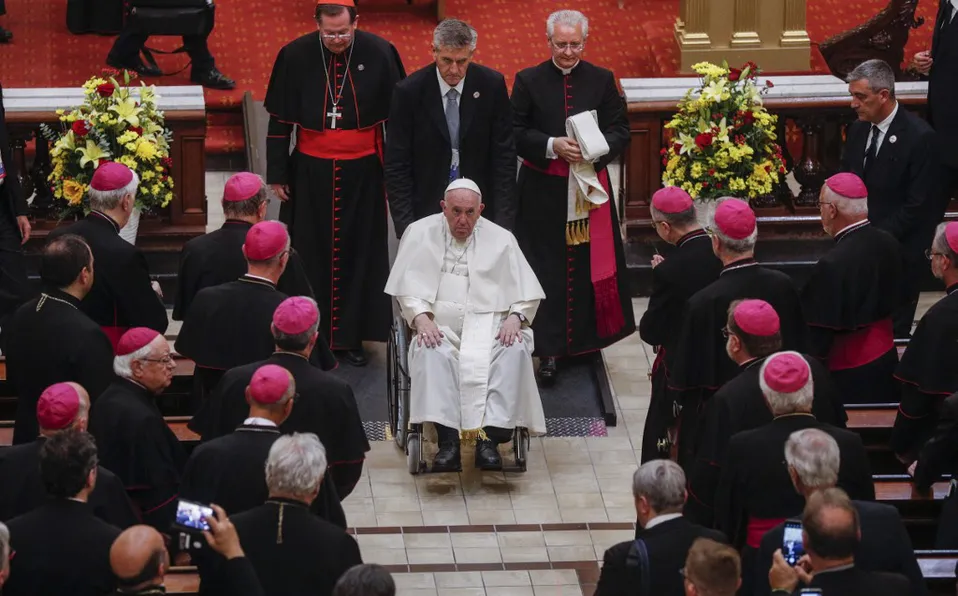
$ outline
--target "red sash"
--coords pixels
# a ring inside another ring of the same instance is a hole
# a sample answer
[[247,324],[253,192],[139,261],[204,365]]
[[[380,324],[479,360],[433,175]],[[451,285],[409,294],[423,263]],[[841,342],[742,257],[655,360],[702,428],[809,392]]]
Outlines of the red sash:
[[746,543],[747,546],[757,549],[760,547],[762,538],[766,533],[787,519],[788,518],[773,518],[769,519],[755,518],[750,518],[747,526]]
[[297,150],[312,157],[320,159],[327,159],[352,160],[376,154],[381,154],[381,127],[378,126],[360,130],[329,130],[321,132],[300,128],[297,133]]
[[876,360],[894,348],[894,336],[892,318],[887,318],[852,332],[837,334],[828,358],[828,368],[833,371],[860,367]]
[[[594,290],[597,332],[600,337],[609,337],[620,331],[625,324],[616,276],[617,270],[611,208],[613,203],[607,171],[604,169],[597,173],[599,180],[611,199],[601,206],[589,211],[590,259],[591,279]],[[524,166],[544,174],[558,177],[569,178],[569,163],[560,159],[549,160],[549,166],[544,170],[523,159]]]

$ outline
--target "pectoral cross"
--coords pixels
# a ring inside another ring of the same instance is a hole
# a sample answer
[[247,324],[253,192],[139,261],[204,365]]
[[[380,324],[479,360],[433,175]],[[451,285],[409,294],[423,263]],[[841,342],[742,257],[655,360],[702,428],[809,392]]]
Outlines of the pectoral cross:
[[337,120],[343,117],[342,113],[337,105],[334,105],[331,111],[325,115],[331,119],[330,128],[332,129],[337,129]]

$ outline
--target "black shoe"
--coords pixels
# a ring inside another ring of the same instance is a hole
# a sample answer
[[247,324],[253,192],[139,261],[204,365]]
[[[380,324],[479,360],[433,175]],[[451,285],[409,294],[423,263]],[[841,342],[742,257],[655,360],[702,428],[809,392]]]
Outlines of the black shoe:
[[439,449],[433,461],[431,472],[456,472],[461,471],[461,462],[460,445],[458,438],[454,441],[444,441],[440,442]]
[[543,386],[550,386],[554,384],[558,375],[557,362],[555,357],[549,357],[541,359],[539,370],[539,375],[540,381]]
[[10,43],[13,39],[13,33],[10,31],[0,27],[0,43]]
[[224,90],[230,90],[235,88],[235,81],[226,76],[213,66],[210,69],[198,72],[194,70],[191,74],[191,81],[211,89]]
[[502,461],[497,449],[496,444],[492,441],[479,439],[476,443],[475,460],[475,468],[482,470],[502,470]]
[[128,70],[136,73],[141,77],[156,77],[164,75],[162,70],[155,66],[149,65],[138,59],[134,61],[126,63],[108,56],[106,63],[109,66],[118,70]]
[[362,367],[368,365],[368,359],[363,349],[359,348],[360,349],[348,350],[339,350],[334,354],[341,360],[346,363],[356,367]]

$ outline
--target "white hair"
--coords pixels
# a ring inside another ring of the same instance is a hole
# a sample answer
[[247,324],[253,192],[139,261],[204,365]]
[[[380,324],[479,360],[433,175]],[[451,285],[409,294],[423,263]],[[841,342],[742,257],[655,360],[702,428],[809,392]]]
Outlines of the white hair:
[[823,202],[829,203],[833,204],[838,212],[844,215],[855,217],[867,217],[868,214],[867,199],[851,199],[841,196],[826,185],[823,188]]
[[589,22],[587,17],[579,11],[571,10],[560,10],[548,15],[546,26],[548,40],[552,39],[556,25],[562,25],[574,28],[581,25],[583,43],[588,35]]
[[291,435],[283,436],[276,440],[271,447],[265,469],[267,485],[271,494],[282,494],[303,497],[312,496],[318,489],[327,469],[326,450],[316,435],[311,433],[295,433]]
[[824,489],[833,487],[837,484],[840,465],[840,452],[838,444],[834,438],[820,429],[810,428],[793,432],[785,443],[785,458],[788,465],[794,469],[805,488]]
[[[731,253],[740,255],[753,252],[758,236],[758,229],[757,224],[750,235],[742,239],[734,239],[728,236],[721,231],[715,221],[715,211],[712,211],[709,216],[709,227],[714,236],[718,238],[723,249]],[[716,202],[716,210],[724,201],[729,199],[721,199]]]
[[135,198],[138,188],[140,180],[136,172],[132,171],[132,179],[127,185],[119,189],[108,191],[99,191],[92,188],[88,188],[88,195],[91,209],[102,211],[108,211],[116,208],[123,197],[131,194]]
[[766,368],[775,357],[781,355],[790,355],[800,358],[808,364],[803,355],[793,351],[783,351],[772,355],[765,360],[761,367],[759,374],[759,382],[761,390],[767,401],[773,415],[777,417],[782,415],[800,412],[811,412],[814,392],[814,384],[810,369],[808,381],[802,388],[792,393],[783,393],[772,390],[766,382],[764,377]]
[[132,366],[133,361],[146,359],[153,351],[158,340],[166,341],[163,336],[159,336],[142,348],[130,354],[122,356],[115,356],[113,366],[115,374],[122,378],[132,380],[133,377]]
[[9,567],[10,551],[10,534],[8,528],[4,523],[0,522],[0,572],[4,571]]
[[946,233],[946,229],[949,222],[943,222],[936,227],[934,238],[932,244],[932,248],[934,252],[943,254],[949,259],[953,267],[958,266],[958,253],[952,249],[947,240]]
[[686,477],[681,467],[673,461],[664,459],[655,459],[642,465],[633,473],[633,495],[637,498],[644,495],[652,509],[659,512],[680,508],[685,504],[686,490]]
[[433,44],[434,51],[438,51],[442,48],[446,48],[459,49],[467,47],[471,50],[475,50],[477,46],[478,35],[476,30],[467,23],[457,19],[445,19],[434,29]]

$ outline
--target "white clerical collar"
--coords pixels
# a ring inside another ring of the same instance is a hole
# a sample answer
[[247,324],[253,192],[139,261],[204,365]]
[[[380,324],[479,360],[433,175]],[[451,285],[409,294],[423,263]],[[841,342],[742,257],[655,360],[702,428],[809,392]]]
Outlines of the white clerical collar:
[[278,426],[273,421],[259,417],[250,417],[243,421],[243,426],[257,426],[274,427]]
[[577,67],[581,60],[577,60],[575,64],[570,68],[565,68],[561,67],[556,63],[553,57],[552,61],[555,67],[560,70],[563,75],[568,75]]
[[682,513],[674,513],[668,514],[660,515],[648,521],[644,527],[644,530],[648,530],[660,524],[682,517]]
[[442,97],[446,97],[447,93],[452,89],[455,88],[461,98],[464,88],[465,76],[461,79],[459,83],[454,87],[447,84],[442,77],[437,66],[436,71],[440,87]]
[[263,281],[275,286],[276,284],[271,279],[264,277],[251,274],[246,272],[245,277]]
[[895,107],[889,116],[882,121],[876,125],[884,137],[887,133],[894,119],[897,114],[899,107],[897,100],[895,106]]
[[864,227],[869,224],[869,221],[867,219],[851,224],[843,228],[835,234],[835,238],[840,238],[848,232]]

